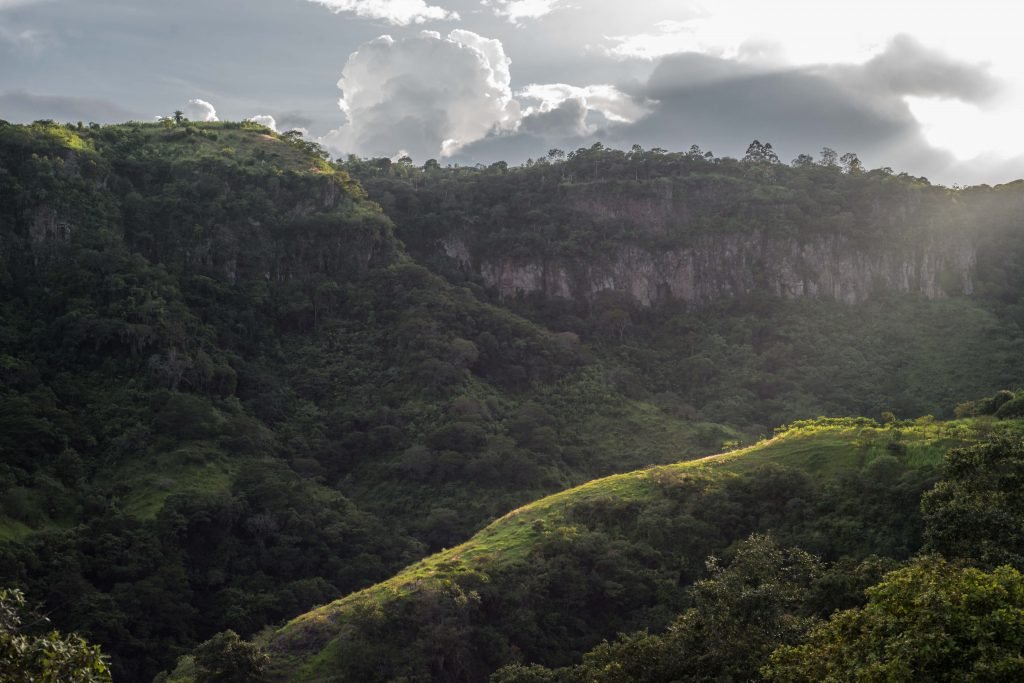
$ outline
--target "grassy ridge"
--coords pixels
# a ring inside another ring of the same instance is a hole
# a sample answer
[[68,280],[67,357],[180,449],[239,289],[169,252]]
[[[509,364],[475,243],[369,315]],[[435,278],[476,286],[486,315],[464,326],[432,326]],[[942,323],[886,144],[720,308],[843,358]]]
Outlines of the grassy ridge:
[[405,598],[470,574],[494,575],[497,571],[526,559],[551,528],[573,529],[573,509],[583,504],[640,503],[656,498],[666,482],[696,477],[715,486],[733,478],[749,475],[766,465],[796,468],[817,479],[833,479],[859,471],[878,457],[895,454],[907,467],[922,468],[939,464],[948,448],[977,439],[979,425],[969,421],[942,423],[902,424],[898,427],[882,427],[848,420],[805,423],[744,449],[698,459],[605,477],[525,505],[501,517],[465,543],[423,559],[387,581],[319,608],[295,619],[266,639],[282,671],[292,671],[291,680],[316,680],[330,677],[334,662],[341,656],[348,623],[355,614],[387,610]]

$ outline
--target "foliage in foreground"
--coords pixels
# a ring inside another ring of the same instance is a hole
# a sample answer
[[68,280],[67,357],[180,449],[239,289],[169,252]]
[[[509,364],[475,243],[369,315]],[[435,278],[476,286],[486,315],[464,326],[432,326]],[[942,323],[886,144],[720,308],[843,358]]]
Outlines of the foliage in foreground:
[[961,449],[954,449],[947,455],[944,480],[922,498],[922,510],[926,525],[926,541],[928,549],[950,558],[963,558],[988,568],[1004,564],[1024,568],[1024,446],[1019,439],[1004,437]]
[[55,630],[39,633],[34,627],[47,620],[27,612],[25,595],[19,589],[0,589],[0,683],[25,683],[33,681],[41,683],[109,683],[111,678],[107,663],[98,646],[88,644],[78,635],[64,635]]
[[802,645],[784,645],[774,652],[764,673],[769,680],[791,683],[874,681],[1007,681],[1024,679],[1024,575],[1010,566],[1001,566],[989,573],[973,568],[958,567],[939,557],[925,557],[887,575],[881,583],[866,590],[867,606],[837,613],[827,622],[812,629]]
[[692,591],[701,598],[661,635],[638,632],[603,643],[586,654],[579,665],[560,669],[519,665],[506,666],[491,677],[494,683],[607,683],[718,680],[766,680],[793,683],[876,681],[1005,681],[1024,677],[1024,582],[1013,529],[1022,509],[1014,486],[1024,454],[1024,446],[1019,437],[998,436],[985,443],[951,450],[945,461],[944,479],[923,496],[922,508],[929,549],[950,555],[924,554],[891,571],[893,560],[877,559],[856,566],[840,563],[824,568],[809,555],[803,565],[817,568],[797,591],[779,590],[803,575],[777,561],[787,553],[796,558],[803,551],[788,549],[785,553],[764,539],[749,538],[728,569],[696,583]]

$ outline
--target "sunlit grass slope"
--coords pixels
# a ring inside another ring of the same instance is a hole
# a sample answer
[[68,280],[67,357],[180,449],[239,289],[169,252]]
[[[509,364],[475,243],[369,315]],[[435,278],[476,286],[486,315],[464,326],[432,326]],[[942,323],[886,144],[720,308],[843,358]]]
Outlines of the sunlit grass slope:
[[301,141],[289,140],[263,126],[251,123],[189,122],[181,126],[171,126],[158,123],[133,123],[107,127],[116,131],[130,131],[139,138],[143,145],[138,156],[142,158],[150,157],[172,162],[208,158],[248,165],[272,168],[284,172],[331,174],[337,173],[330,164],[310,152],[310,147]]
[[[966,421],[901,423],[882,427],[868,420],[842,419],[802,422],[752,446],[712,456],[605,477],[525,505],[496,520],[465,543],[423,559],[387,581],[345,597],[294,619],[267,639],[282,675],[293,680],[313,680],[330,676],[331,662],[339,648],[338,637],[344,638],[347,619],[353,614],[380,610],[415,593],[468,573],[490,574],[527,557],[548,529],[573,526],[572,509],[580,504],[647,500],[658,496],[666,481],[681,480],[693,476],[713,486],[771,465],[795,468],[818,480],[832,479],[860,471],[879,456],[896,456],[906,467],[915,468],[938,465],[949,448],[978,439],[978,435],[992,428],[990,424]],[[1010,423],[1002,423],[1001,428],[1012,428]]]

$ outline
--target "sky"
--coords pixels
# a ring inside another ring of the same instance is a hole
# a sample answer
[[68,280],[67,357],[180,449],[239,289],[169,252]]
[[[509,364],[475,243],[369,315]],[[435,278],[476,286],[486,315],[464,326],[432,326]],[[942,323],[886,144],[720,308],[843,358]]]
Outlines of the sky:
[[0,0],[0,119],[21,123],[43,118],[104,123],[152,119],[181,109],[194,120],[255,119],[280,130],[299,129],[338,156],[411,156],[417,164],[434,157],[443,163],[518,163],[556,148],[571,150],[599,141],[609,146],[685,150],[694,144],[719,156],[741,157],[752,139],[771,143],[784,161],[828,147],[857,154],[867,168],[887,167],[948,185],[1009,182],[1024,175],[1024,138],[1018,125],[1024,105],[1024,43],[1017,35],[1024,11],[1006,0],[943,1],[717,0],[99,0]]

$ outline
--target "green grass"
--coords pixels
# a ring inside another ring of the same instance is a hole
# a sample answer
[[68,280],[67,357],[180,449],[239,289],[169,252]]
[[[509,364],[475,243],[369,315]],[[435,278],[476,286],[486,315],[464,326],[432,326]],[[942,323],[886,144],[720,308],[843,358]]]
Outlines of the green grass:
[[36,530],[18,521],[5,517],[0,517],[0,541],[18,541],[36,531]]
[[232,483],[237,472],[237,464],[213,446],[196,443],[130,463],[106,474],[111,481],[120,482],[123,489],[130,491],[120,501],[122,511],[141,520],[154,519],[170,495],[188,492],[205,493],[211,494],[230,490]]
[[290,172],[332,175],[337,172],[332,166],[295,144],[290,143],[268,129],[259,126],[214,122],[188,122],[179,126],[169,126],[159,123],[129,123],[111,127],[138,131],[142,136],[145,145],[140,155],[150,155],[173,161],[198,160],[205,158],[230,160],[242,165],[254,165],[264,168],[272,168],[279,172]]
[[388,604],[432,584],[470,572],[485,572],[525,559],[546,529],[561,528],[571,534],[570,508],[584,501],[615,499],[624,501],[643,500],[656,495],[659,480],[698,472],[712,480],[738,476],[770,463],[798,468],[818,478],[835,478],[846,472],[856,472],[880,456],[895,456],[914,468],[939,464],[949,448],[976,440],[977,431],[971,421],[959,422],[884,426],[803,425],[745,448],[711,456],[604,477],[533,502],[503,515],[466,542],[423,559],[388,580],[302,615],[265,638],[277,652],[283,652],[281,662],[298,656],[304,664],[303,675],[315,673],[317,660],[329,661],[330,642],[344,624],[346,616],[357,611],[387,609]]

